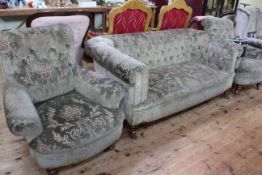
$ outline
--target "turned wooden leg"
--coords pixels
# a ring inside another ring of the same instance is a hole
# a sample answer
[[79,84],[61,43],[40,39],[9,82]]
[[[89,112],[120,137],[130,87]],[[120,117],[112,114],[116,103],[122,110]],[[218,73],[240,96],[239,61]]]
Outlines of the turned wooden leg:
[[46,170],[48,175],[57,175],[58,173],[57,169],[48,169]]
[[257,83],[256,85],[256,89],[259,90],[260,88],[261,83]]
[[235,84],[233,88],[234,95],[235,94],[239,94],[241,87],[240,85],[236,84]]
[[227,99],[229,99],[229,96],[230,90],[226,90],[223,95],[225,95],[223,96]]
[[136,127],[134,126],[129,126],[129,135],[131,139],[137,139],[136,131]]

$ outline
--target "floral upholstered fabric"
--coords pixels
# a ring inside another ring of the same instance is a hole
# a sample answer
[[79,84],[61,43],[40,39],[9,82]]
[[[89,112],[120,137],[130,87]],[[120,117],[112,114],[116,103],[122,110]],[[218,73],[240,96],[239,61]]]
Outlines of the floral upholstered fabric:
[[[242,46],[236,44],[216,36],[211,32],[207,32],[190,29],[178,29],[174,30],[166,30],[155,32],[148,32],[95,37],[86,42],[86,51],[94,58],[96,71],[100,71],[104,76],[113,78],[124,84],[128,91],[124,101],[123,109],[125,110],[127,122],[131,125],[137,125],[146,122],[150,122],[182,110],[202,102],[222,93],[232,86],[236,61],[237,57],[242,53]],[[231,22],[228,24],[233,27]]]
[[116,16],[114,20],[113,34],[119,34],[128,33],[141,32],[145,31],[146,22],[147,16],[147,14],[142,11],[138,9],[128,9],[123,12],[117,15]]
[[2,63],[5,71],[5,79],[9,82],[15,82],[21,85],[27,89],[34,102],[43,101],[50,98],[73,90],[73,73],[70,64],[70,59],[72,59],[73,53],[73,46],[72,42],[73,38],[71,29],[60,26],[54,26],[52,31],[46,27],[42,28],[22,29],[15,32],[13,31],[5,32],[1,34],[5,40],[4,42],[8,47],[0,54]]
[[175,9],[175,8],[165,13],[163,19],[162,25],[160,29],[163,30],[172,29],[183,28],[187,27],[186,25],[189,17],[188,13],[185,10],[181,9]]
[[217,36],[224,38],[233,38],[234,36],[234,31],[233,22],[231,20],[223,18],[220,18],[209,16],[206,17],[202,19],[204,20],[201,20],[201,24],[204,28],[205,31],[216,35]]
[[142,103],[137,106],[151,105],[170,99],[175,98],[179,96],[187,95],[190,93],[196,92],[200,90],[204,87],[206,88],[223,80],[227,78],[228,75],[224,72],[218,71],[204,65],[191,62],[187,62],[183,63],[174,65],[170,65],[163,67],[156,68],[149,71],[149,76],[148,95],[147,99]]
[[70,93],[50,100],[41,104],[37,104],[36,107],[40,117],[43,127],[44,132],[30,143],[30,146],[40,153],[45,154],[57,153],[67,151],[67,149],[76,148],[83,145],[83,144],[87,144],[98,138],[105,136],[115,127],[119,125],[123,122],[123,114],[117,110],[112,110],[102,107],[101,105],[95,104],[80,94],[76,92],[72,92]]
[[102,151],[113,143],[120,137],[122,129],[124,116],[119,109],[120,104],[125,94],[124,86],[119,83],[78,66],[72,64],[74,57],[72,53],[73,34],[69,26],[54,26],[23,29],[0,33],[0,57],[5,76],[4,107],[6,113],[7,123],[9,128],[14,135],[21,136],[25,136],[28,143],[31,156],[35,159],[40,167],[45,168],[54,168],[72,164],[86,159]]

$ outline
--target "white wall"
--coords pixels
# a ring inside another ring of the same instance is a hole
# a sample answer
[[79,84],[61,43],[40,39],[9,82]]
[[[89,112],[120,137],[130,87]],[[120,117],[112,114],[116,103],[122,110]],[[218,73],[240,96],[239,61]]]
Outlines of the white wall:
[[240,0],[240,3],[247,3],[254,7],[256,7],[262,9],[262,0]]

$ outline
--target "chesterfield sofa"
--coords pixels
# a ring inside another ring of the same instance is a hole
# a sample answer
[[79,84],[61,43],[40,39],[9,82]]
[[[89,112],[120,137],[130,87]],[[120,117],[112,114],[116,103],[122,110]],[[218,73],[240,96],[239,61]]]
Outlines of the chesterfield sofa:
[[28,143],[31,156],[35,159],[39,166],[46,169],[50,169],[79,162],[92,156],[102,151],[113,143],[120,137],[122,130],[124,115],[119,109],[119,105],[125,93],[124,87],[117,82],[107,78],[101,78],[93,72],[87,70],[81,67],[74,65],[74,52],[73,34],[71,28],[64,26],[52,26],[48,27],[38,27],[0,33],[0,60],[3,67],[5,79],[4,98],[4,107],[7,123],[10,130],[14,135],[25,137]]
[[95,66],[95,70],[106,77],[115,79],[123,84],[129,90],[121,107],[125,111],[126,119],[131,127],[130,133],[131,137],[135,137],[134,127],[142,123],[154,121],[191,107],[214,97],[222,93],[231,88],[235,73],[235,66],[236,60],[242,51],[241,46],[219,38],[212,34],[192,29],[180,29],[174,30],[117,35],[101,36],[90,39],[86,43],[85,50],[94,60]]

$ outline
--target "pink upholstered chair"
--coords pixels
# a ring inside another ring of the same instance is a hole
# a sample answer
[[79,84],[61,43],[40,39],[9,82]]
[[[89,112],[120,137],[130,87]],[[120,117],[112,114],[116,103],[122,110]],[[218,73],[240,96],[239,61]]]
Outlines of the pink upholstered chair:
[[38,13],[31,16],[27,19],[26,23],[27,27],[33,27],[48,26],[57,24],[68,25],[72,29],[74,37],[75,58],[75,64],[82,65],[82,61],[84,53],[83,44],[85,37],[87,33],[90,21],[88,16],[85,14],[80,12],[80,13],[76,12],[64,13],[53,13],[49,12],[51,13]]
[[160,30],[176,29],[181,28],[185,28],[187,27],[192,15],[192,8],[186,4],[185,0],[175,0],[173,3],[167,6],[163,6],[160,11],[157,29]]

